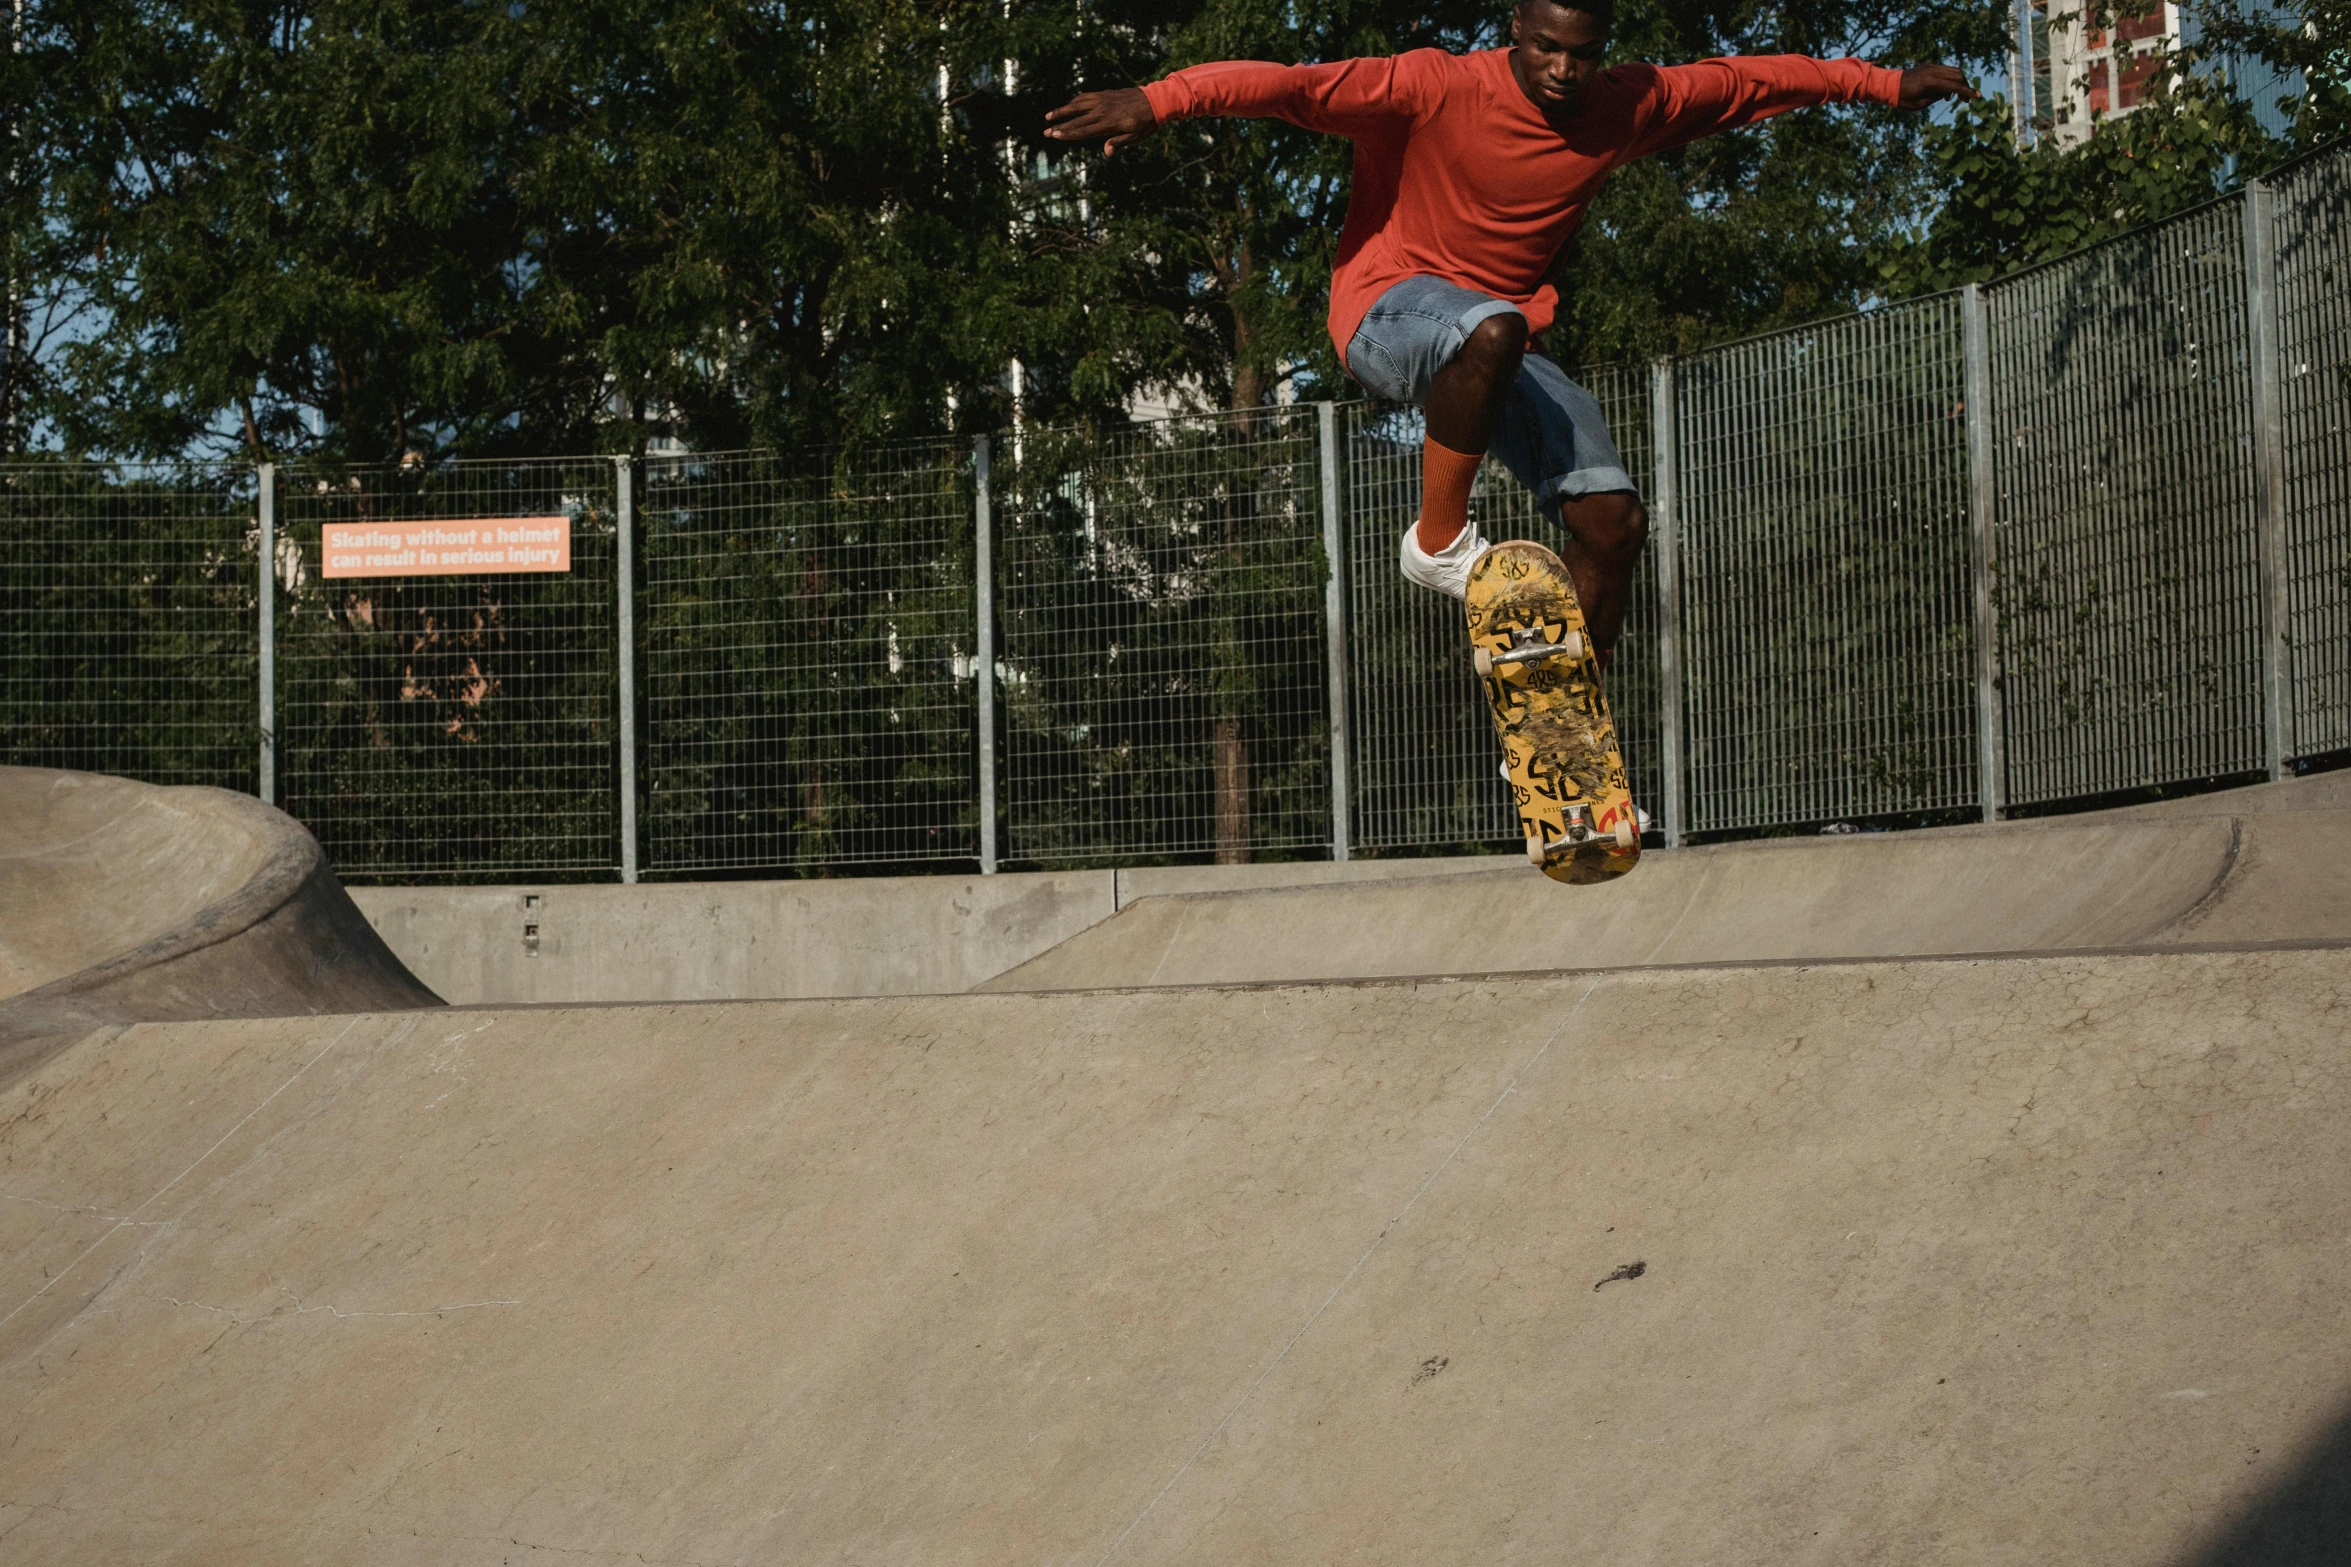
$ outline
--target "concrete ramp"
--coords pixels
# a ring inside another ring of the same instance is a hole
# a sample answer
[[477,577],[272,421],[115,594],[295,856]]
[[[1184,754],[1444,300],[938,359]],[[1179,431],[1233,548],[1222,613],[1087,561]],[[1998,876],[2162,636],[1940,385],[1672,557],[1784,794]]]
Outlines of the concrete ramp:
[[205,1017],[245,1017],[439,1005],[437,999],[408,973],[352,905],[311,835],[283,814],[247,796],[210,788],[165,788],[91,774],[0,766],[0,1083],[29,1039],[67,1035],[102,1023]]
[[353,898],[409,968],[448,999],[468,1004],[710,1001],[1407,976],[1432,973],[2103,948],[2170,942],[2219,943],[2351,935],[2351,880],[2331,873],[2351,857],[2351,772],[2127,810],[1932,832],[1795,838],[1658,852],[1632,878],[1574,889],[1536,879],[1516,857],[1398,858],[699,883],[358,887]]
[[[2351,955],[2326,946],[1210,989],[160,1023],[84,1038],[0,1097],[0,1563],[908,1562],[2268,1563],[2333,1561],[2351,1530],[2351,1055],[2344,1047]],[[2054,937],[2119,930],[2085,901],[2044,927]]]
[[1534,878],[1516,858],[1468,870],[1457,860],[1422,878],[1381,880],[1138,898],[1110,918],[979,987],[1007,991],[1884,956],[1983,954],[2165,944],[2351,937],[2351,775],[2336,775],[2133,810],[1926,832],[1769,840],[1651,854],[1633,875],[1601,886],[1566,888]]

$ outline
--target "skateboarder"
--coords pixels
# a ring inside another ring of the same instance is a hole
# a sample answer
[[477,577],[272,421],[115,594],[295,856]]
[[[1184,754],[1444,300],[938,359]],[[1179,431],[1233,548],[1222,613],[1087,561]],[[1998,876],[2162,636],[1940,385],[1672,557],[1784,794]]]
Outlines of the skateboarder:
[[1462,598],[1472,565],[1487,547],[1468,515],[1469,490],[1489,448],[1566,531],[1563,556],[1603,660],[1619,636],[1647,516],[1592,395],[1529,345],[1551,322],[1558,298],[1546,278],[1611,170],[1631,160],[1805,105],[1870,101],[1916,110],[1942,98],[1978,96],[1954,66],[1886,69],[1860,61],[1771,56],[1718,59],[1676,68],[1630,63],[1602,69],[1614,0],[1519,0],[1511,20],[1511,47],[1460,56],[1435,49],[1309,66],[1230,62],[1193,66],[1143,88],[1084,93],[1048,115],[1048,136],[1101,144],[1106,155],[1172,120],[1213,115],[1276,118],[1354,141],[1354,183],[1331,286],[1329,332],[1351,374],[1377,395],[1425,409],[1423,510],[1401,540],[1402,571],[1413,582]]

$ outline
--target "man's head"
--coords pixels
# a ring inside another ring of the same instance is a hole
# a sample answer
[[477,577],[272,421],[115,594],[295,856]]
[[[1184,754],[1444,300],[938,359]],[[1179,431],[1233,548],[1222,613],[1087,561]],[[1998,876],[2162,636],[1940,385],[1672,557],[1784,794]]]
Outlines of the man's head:
[[1581,109],[1585,84],[1602,68],[1614,0],[1518,0],[1511,22],[1511,68],[1526,96],[1548,118],[1561,121],[1573,118]]

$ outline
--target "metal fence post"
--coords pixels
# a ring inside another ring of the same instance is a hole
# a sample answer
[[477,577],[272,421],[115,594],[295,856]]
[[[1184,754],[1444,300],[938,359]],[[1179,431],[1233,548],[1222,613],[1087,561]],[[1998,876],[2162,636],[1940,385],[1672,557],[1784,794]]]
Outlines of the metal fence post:
[[1980,284],[1969,283],[1963,294],[1964,417],[1969,479],[1974,679],[1978,736],[1978,794],[1983,821],[1997,821],[2005,804],[2005,752],[2004,713],[1999,686],[1998,633],[1993,587],[1997,487],[1994,464],[1988,307]]
[[1674,367],[1670,357],[1653,361],[1651,380],[1651,414],[1654,467],[1652,510],[1659,599],[1659,705],[1664,836],[1667,847],[1681,847],[1687,834],[1686,763],[1683,656],[1679,588],[1678,462]]
[[1346,581],[1344,566],[1336,408],[1330,400],[1317,403],[1320,445],[1322,524],[1327,563],[1325,598],[1330,723],[1330,781],[1332,824],[1332,859],[1338,863],[1351,859],[1351,735],[1347,656]]
[[265,804],[277,803],[276,772],[277,748],[275,693],[276,490],[276,464],[258,464],[257,531],[257,614],[259,742],[257,795]]
[[975,678],[977,691],[979,828],[979,859],[983,875],[998,871],[995,697],[994,680],[995,608],[993,598],[993,527],[989,437],[983,434],[974,439],[975,511],[974,585],[976,620]]
[[2292,733],[2286,526],[2277,279],[2273,221],[2275,194],[2271,186],[2255,180],[2246,189],[2243,213],[2251,404],[2257,571],[2261,599],[2260,616],[2264,767],[2272,778],[2285,778]]
[[637,807],[638,803],[634,550],[635,516],[632,456],[615,457],[617,494],[617,610],[619,778],[618,789],[621,847],[621,876],[624,884],[635,884],[639,880]]

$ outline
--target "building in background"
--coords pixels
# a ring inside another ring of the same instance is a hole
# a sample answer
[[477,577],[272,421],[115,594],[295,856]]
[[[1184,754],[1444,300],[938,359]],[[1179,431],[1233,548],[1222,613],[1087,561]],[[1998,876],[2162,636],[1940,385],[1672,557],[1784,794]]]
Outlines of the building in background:
[[2089,0],[2040,0],[2023,8],[2033,38],[2034,128],[2070,146],[2087,138],[2099,120],[2133,111],[2158,82],[2167,56],[2183,39],[2180,8],[2168,0],[2156,0],[2137,15],[2124,15],[2130,0],[2111,8],[2111,25],[2100,27],[2101,9]]
[[[2196,18],[2172,0],[2109,0],[2018,0],[2009,78],[2023,89],[2013,94],[2020,144],[2047,134],[2068,147],[2088,139],[2099,122],[2132,112],[2160,87],[2170,54],[2199,40]],[[2197,69],[2226,74],[2234,91],[2252,103],[2257,120],[2275,135],[2288,126],[2287,101],[2302,91],[2298,77],[2286,77],[2255,61],[2206,61]],[[2249,1],[2258,8],[2283,16],[2284,10]]]

